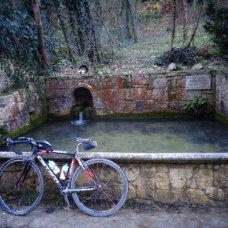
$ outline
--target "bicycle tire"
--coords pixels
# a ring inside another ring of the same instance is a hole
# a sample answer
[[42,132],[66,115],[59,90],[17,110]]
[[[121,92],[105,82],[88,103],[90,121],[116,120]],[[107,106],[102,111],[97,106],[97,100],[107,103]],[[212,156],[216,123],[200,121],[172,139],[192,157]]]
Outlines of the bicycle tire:
[[24,169],[27,159],[22,157],[20,158],[14,158],[9,160],[4,163],[0,169],[0,205],[9,213],[15,215],[24,215],[29,213],[33,211],[39,204],[42,198],[44,190],[44,186],[43,177],[39,168],[33,161],[31,161],[28,172],[24,180],[17,183],[20,178],[21,174]]
[[[106,159],[98,158],[89,160],[83,163],[86,168],[86,171],[80,167],[76,170],[72,178],[71,183],[71,189],[96,186],[96,190],[91,191],[79,192],[75,192],[71,194],[75,203],[81,210],[87,214],[98,217],[111,215],[120,209],[126,201],[128,193],[128,181],[126,176],[123,170],[115,163]],[[94,177],[95,182],[92,181],[91,178],[86,172],[87,171],[91,172]]]

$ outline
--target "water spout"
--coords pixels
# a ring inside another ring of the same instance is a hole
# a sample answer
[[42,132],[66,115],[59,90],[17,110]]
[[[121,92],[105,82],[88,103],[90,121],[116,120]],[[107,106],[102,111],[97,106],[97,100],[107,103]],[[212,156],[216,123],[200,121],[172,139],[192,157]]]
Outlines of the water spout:
[[84,121],[83,118],[83,112],[79,112],[79,119],[77,120],[71,121],[71,124],[76,125],[82,125],[86,123],[85,119]]

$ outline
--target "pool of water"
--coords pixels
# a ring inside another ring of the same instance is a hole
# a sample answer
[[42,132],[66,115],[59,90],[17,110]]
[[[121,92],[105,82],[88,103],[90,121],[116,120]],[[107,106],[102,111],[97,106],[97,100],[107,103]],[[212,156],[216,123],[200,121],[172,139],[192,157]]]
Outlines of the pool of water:
[[71,138],[76,137],[92,137],[99,145],[92,151],[107,152],[190,152],[228,152],[228,126],[212,120],[183,120],[175,119],[169,120],[151,119],[141,120],[143,119],[131,120],[122,120],[112,119],[114,120],[90,121],[83,125],[72,125],[70,121],[60,122],[48,122],[22,135],[39,139],[44,139],[48,141],[58,150],[65,150],[72,151],[77,143]]

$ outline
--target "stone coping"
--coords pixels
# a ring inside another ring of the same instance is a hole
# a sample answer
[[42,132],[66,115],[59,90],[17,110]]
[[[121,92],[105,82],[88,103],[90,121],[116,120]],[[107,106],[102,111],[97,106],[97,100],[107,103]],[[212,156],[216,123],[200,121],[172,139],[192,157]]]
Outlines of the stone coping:
[[[83,160],[84,159],[98,158],[97,157],[105,158],[113,160],[119,160],[128,162],[130,161],[137,162],[141,161],[142,162],[161,162],[170,163],[183,162],[183,163],[187,162],[191,162],[195,163],[200,162],[217,162],[228,163],[228,152],[220,153],[164,153],[138,153],[108,152],[80,152],[80,156]],[[22,155],[17,155],[13,152],[1,152],[0,150],[0,159],[7,159],[12,158],[18,156],[27,156],[31,153],[29,152],[25,152],[24,151]],[[43,152],[42,157],[50,159],[54,159],[63,160],[71,158],[72,157],[68,155],[54,154],[48,154],[44,153]]]

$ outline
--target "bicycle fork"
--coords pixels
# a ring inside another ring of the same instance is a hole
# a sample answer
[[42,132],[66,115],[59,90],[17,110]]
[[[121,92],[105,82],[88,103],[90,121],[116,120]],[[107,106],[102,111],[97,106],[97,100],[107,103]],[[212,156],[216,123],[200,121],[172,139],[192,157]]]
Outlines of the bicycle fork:
[[31,165],[32,161],[30,160],[24,162],[26,163],[26,164],[22,172],[20,177],[16,183],[15,186],[17,188],[23,187],[25,179],[26,179],[27,174],[28,174],[31,167]]

